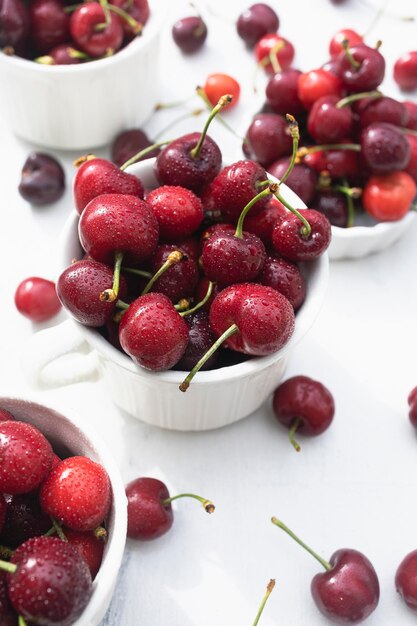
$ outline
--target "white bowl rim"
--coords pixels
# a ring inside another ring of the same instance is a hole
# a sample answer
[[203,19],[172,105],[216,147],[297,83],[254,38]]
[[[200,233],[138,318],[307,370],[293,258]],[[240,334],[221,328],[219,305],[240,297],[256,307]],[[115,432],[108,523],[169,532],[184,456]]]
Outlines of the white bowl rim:
[[379,238],[389,232],[393,231],[399,227],[404,228],[414,220],[416,216],[416,212],[409,210],[402,219],[379,222],[373,225],[367,226],[359,225],[348,228],[344,228],[336,226],[332,226],[332,237],[336,237],[342,239],[362,239],[366,238],[373,239]]

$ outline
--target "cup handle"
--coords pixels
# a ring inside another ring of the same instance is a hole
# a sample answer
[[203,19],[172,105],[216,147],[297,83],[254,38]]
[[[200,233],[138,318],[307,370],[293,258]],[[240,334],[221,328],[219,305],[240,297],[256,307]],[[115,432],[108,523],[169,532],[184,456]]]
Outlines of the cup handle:
[[88,343],[77,329],[72,320],[68,320],[58,325],[41,331],[33,335],[26,347],[23,357],[23,368],[29,380],[34,387],[41,388],[57,387],[83,381],[96,380],[100,373],[98,353],[91,349]]

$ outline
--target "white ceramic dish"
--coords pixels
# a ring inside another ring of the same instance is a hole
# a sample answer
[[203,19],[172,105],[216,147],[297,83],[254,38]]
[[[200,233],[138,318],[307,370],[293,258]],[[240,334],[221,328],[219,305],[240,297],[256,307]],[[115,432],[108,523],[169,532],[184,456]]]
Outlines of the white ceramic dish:
[[111,57],[78,65],[58,66],[46,66],[15,56],[8,56],[0,52],[0,108],[10,127],[17,136],[37,145],[56,149],[75,150],[90,149],[110,143],[119,132],[127,128],[141,125],[151,114],[157,101],[157,78],[159,39],[161,28],[161,0],[150,0],[151,15],[142,34],[124,48]]
[[20,421],[28,422],[39,428],[52,444],[57,452],[61,451],[66,454],[81,455],[87,456],[105,467],[110,479],[113,497],[111,510],[107,520],[109,535],[100,569],[93,583],[93,594],[86,608],[83,613],[73,626],[98,626],[103,618],[109,605],[117,579],[126,541],[127,523],[127,502],[123,483],[118,469],[110,453],[104,444],[99,441],[95,433],[86,428],[81,418],[64,408],[62,413],[60,408],[47,407],[31,399],[0,397],[0,407],[9,411]]
[[[52,386],[65,384],[101,375],[106,389],[117,406],[143,421],[165,428],[180,430],[207,430],[230,424],[248,415],[260,407],[282,378],[290,352],[310,328],[318,314],[324,300],[328,279],[328,257],[326,254],[303,268],[308,284],[306,301],[297,313],[294,334],[283,349],[269,356],[251,359],[241,364],[198,373],[187,392],[182,394],[177,388],[185,376],[183,372],[173,371],[154,373],[136,366],[130,358],[116,349],[95,330],[83,326],[72,320],[61,325],[37,333],[25,354],[24,366],[33,383],[38,386]],[[58,274],[75,258],[80,258],[81,251],[78,236],[78,215],[74,210],[68,219],[60,242],[61,262]],[[154,158],[131,166],[128,171],[140,177],[147,189],[157,186],[153,171]],[[302,208],[303,204],[289,188],[283,185],[281,192],[288,202]]]

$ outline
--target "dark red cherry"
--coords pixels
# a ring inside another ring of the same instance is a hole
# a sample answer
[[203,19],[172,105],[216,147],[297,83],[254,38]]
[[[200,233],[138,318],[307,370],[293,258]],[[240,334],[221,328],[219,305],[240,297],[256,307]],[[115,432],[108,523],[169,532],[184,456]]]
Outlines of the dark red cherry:
[[313,201],[312,205],[314,209],[324,214],[333,226],[345,228],[348,224],[348,209],[345,195],[339,192],[331,190],[320,190],[316,195]]
[[116,165],[105,159],[88,157],[78,168],[74,179],[73,189],[75,205],[80,215],[89,202],[96,197],[105,194],[124,194],[134,196],[143,199],[144,193],[144,189],[140,180],[135,176],[126,172],[121,171]]
[[1,626],[18,626],[18,618],[10,602],[7,590],[7,585],[6,581],[7,579],[5,571],[0,571],[0,604]]
[[405,107],[407,111],[408,115],[407,120],[405,126],[410,129],[417,130],[417,103],[409,101],[404,101],[403,104]]
[[251,233],[259,237],[266,247],[271,247],[272,243],[272,232],[276,222],[282,217],[287,214],[287,210],[285,208],[275,197],[271,197],[270,201],[262,211],[253,215],[249,212],[245,219],[244,223],[246,232]]
[[350,46],[363,42],[363,37],[355,31],[351,29],[342,29],[337,32],[332,38],[329,45],[329,51],[331,58],[340,54],[343,50],[343,42],[347,40]]
[[[114,314],[116,302],[104,301],[100,300],[100,294],[104,291],[112,288],[113,280],[113,269],[108,266],[93,260],[81,260],[68,267],[60,276],[57,283],[57,294],[64,307],[77,321],[86,326],[99,327],[105,325]],[[119,291],[119,298],[123,300],[127,292],[126,280],[121,275]]]
[[90,56],[96,58],[101,57],[107,54],[117,52],[121,46],[123,41],[123,30],[122,23],[119,17],[112,12],[109,13],[110,22],[105,28],[98,30],[96,27],[100,24],[106,24],[106,15],[101,5],[97,2],[88,2],[75,10],[72,14],[70,20],[70,33],[76,47],[80,49]]
[[406,137],[396,126],[380,122],[370,125],[363,130],[361,136],[361,147],[364,160],[367,166],[375,173],[388,173],[405,169],[410,159],[410,147]]
[[141,32],[140,27],[146,24],[150,15],[150,9],[148,0],[110,0],[110,4],[114,5],[125,11],[132,18],[137,22],[138,27],[134,28],[127,20],[122,18],[121,22],[126,40],[129,41]]
[[[377,49],[371,48],[364,44],[357,44],[349,48],[349,56],[343,51],[340,55],[341,66],[340,75],[344,85],[350,92],[361,92],[373,90],[379,86],[383,80],[385,72],[385,59]],[[350,58],[353,58],[355,68],[352,64]]]
[[[197,302],[201,302],[204,298],[206,296],[210,281],[206,277],[202,277],[199,282],[196,289],[194,301]],[[219,289],[217,285],[212,285],[212,293],[210,297],[205,304],[202,306],[201,311],[209,312],[212,302],[219,292]],[[188,315],[185,318],[187,322],[189,316]]]
[[83,62],[82,55],[85,53],[81,53],[74,48],[70,43],[65,43],[54,47],[53,49],[49,51],[47,56],[42,57],[36,61],[49,65],[74,65],[79,64]]
[[237,31],[240,37],[248,46],[252,47],[264,36],[269,33],[276,33],[279,27],[279,19],[276,13],[269,5],[262,3],[256,3],[240,14],[236,23]]
[[[317,185],[317,176],[315,171],[310,167],[304,163],[299,163],[294,165],[292,170],[285,182],[285,184],[293,190],[301,199],[305,204],[309,204],[314,196]],[[268,166],[268,173],[279,179],[284,175],[290,163],[290,159],[288,157],[284,157]],[[247,228],[247,222],[245,222],[245,228]]]
[[4,494],[0,494],[0,538],[3,529],[6,517],[7,506],[6,501],[3,495]]
[[[357,176],[359,172],[359,163],[358,152],[351,150],[336,149],[323,151],[308,154],[303,161],[318,172],[327,171],[332,179],[342,178],[346,177],[351,178]],[[343,139],[341,143],[351,143],[351,141]]]
[[319,67],[319,69],[309,71],[300,75],[298,81],[298,97],[305,109],[310,109],[316,100],[324,96],[335,95],[340,97],[342,93],[342,83],[339,77],[334,74],[323,69]]
[[29,493],[22,495],[7,496],[7,506],[5,523],[2,531],[0,534],[0,543],[14,549],[24,542],[33,537],[43,535],[49,531],[52,525],[50,517],[43,513],[40,506],[37,493]]
[[265,248],[262,242],[257,236],[243,231],[241,238],[233,234],[224,233],[212,236],[206,242],[203,248],[201,260],[206,277],[222,286],[251,281],[255,279],[259,273],[266,258]]
[[263,113],[255,116],[246,133],[246,141],[251,157],[265,166],[285,155],[291,154],[292,148],[292,139],[288,129],[288,125],[285,119],[279,115],[271,113]]
[[[256,43],[254,50],[255,57],[258,62],[268,74],[271,74],[288,69],[294,59],[295,51],[294,47],[290,41],[280,35],[271,33],[264,36]],[[271,60],[271,57],[277,61]]]
[[309,236],[303,235],[303,227],[302,223],[298,217],[292,213],[283,218],[275,225],[272,237],[273,245],[276,251],[285,258],[291,261],[309,261],[314,259],[321,255],[326,250],[330,243],[331,237],[331,226],[329,220],[321,213],[312,209],[301,209],[300,212],[310,224],[311,230]]
[[406,168],[406,172],[411,175],[415,182],[417,183],[417,136],[409,134],[406,134],[410,148],[410,159],[408,164]]
[[9,46],[19,52],[24,48],[29,33],[30,23],[28,10],[25,4],[22,0],[0,0],[0,47],[3,48]]
[[18,286],[15,293],[15,303],[16,307],[20,313],[32,321],[38,323],[48,321],[60,311],[61,305],[56,294],[55,283],[40,277],[31,277],[22,281]]
[[175,42],[182,52],[189,54],[194,53],[202,47],[207,37],[207,26],[200,16],[190,16],[179,20],[172,26],[172,35]]
[[417,87],[417,51],[412,51],[404,54],[395,62],[394,69],[394,79],[402,90],[407,91],[415,90]]
[[[111,160],[119,167],[121,166],[134,156],[144,149],[152,145],[153,143],[142,129],[129,129],[122,132],[114,139],[111,149]],[[152,152],[148,153],[138,160],[139,161],[157,156],[160,152],[159,148],[155,148]]]
[[72,546],[76,548],[88,566],[92,579],[95,578],[99,570],[102,560],[105,545],[105,541],[98,539],[94,532],[79,532],[65,527],[62,529],[67,540]]
[[188,327],[184,319],[180,316],[167,296],[157,293],[149,293],[136,299],[129,307],[122,317],[119,328],[120,342],[124,351],[139,365],[147,369],[158,371],[169,369],[175,365],[184,353],[188,342]]
[[320,98],[314,103],[309,113],[307,125],[308,125],[308,131],[312,138],[318,143],[336,143],[346,136],[351,134],[353,123],[353,119],[351,110],[349,106],[344,106],[340,108],[337,105],[340,100],[338,96],[332,95],[328,95]]
[[301,73],[298,69],[290,69],[274,74],[269,80],[266,89],[266,95],[267,103],[271,108],[273,112],[284,115],[290,111],[292,115],[296,116],[303,112],[304,108],[298,96],[298,81]]
[[[187,315],[185,319],[189,327],[189,341],[186,350],[184,354],[175,367],[175,369],[183,371],[190,371],[205,354],[213,344],[215,339],[213,334],[210,329],[208,313],[204,311],[199,311],[194,314]],[[217,351],[204,364],[201,370],[208,370],[213,369],[217,362],[219,357]]]
[[104,263],[113,264],[115,252],[122,252],[125,265],[129,263],[139,263],[148,258],[155,252],[159,237],[158,223],[156,217],[145,201],[133,196],[118,194],[106,194],[93,199],[84,210],[81,216],[79,224],[79,231],[80,241],[85,251],[96,260]]
[[35,205],[41,206],[55,202],[63,195],[65,188],[65,174],[63,169],[56,159],[46,154],[33,152],[28,156],[23,167],[19,187],[19,193],[25,200]]
[[380,98],[366,98],[360,101],[355,111],[359,114],[360,127],[364,128],[373,123],[384,122],[392,124],[396,126],[405,126],[408,118],[407,110],[403,103],[385,96]]
[[129,538],[145,541],[154,539],[164,534],[171,528],[173,521],[173,514],[171,504],[163,504],[170,496],[167,488],[164,483],[156,479],[147,477],[145,478],[139,478],[129,483],[126,488],[126,493],[128,501],[128,525],[127,534]]
[[398,592],[403,600],[413,612],[417,613],[417,550],[414,550],[407,555],[400,564],[396,572],[395,579],[395,584],[397,592]]
[[[199,277],[197,262],[191,258],[184,256],[181,260],[170,267],[160,276],[153,285],[151,290],[165,295],[175,304],[184,298],[188,298],[193,295],[198,283]],[[152,273],[156,273],[163,265],[167,261],[169,254],[180,248],[173,244],[161,244],[157,248],[151,261],[151,269]]]
[[294,264],[281,258],[277,257],[268,256],[265,261],[259,274],[257,280],[262,284],[273,288],[280,292],[289,300],[295,311],[298,310],[304,301],[306,294],[306,281],[298,267]]
[[11,564],[16,565],[16,572],[8,574],[8,591],[11,602],[15,610],[26,619],[41,624],[68,626],[74,622],[81,614],[88,602],[92,592],[91,576],[85,562],[77,550],[68,543],[54,537],[37,537],[27,541],[16,550],[11,560]]
[[417,427],[417,387],[415,387],[410,393],[408,397],[409,411],[409,417],[412,424],[416,429]]
[[201,201],[194,193],[187,189],[182,187],[165,185],[154,190],[147,194],[146,201],[154,213],[157,219],[159,227],[160,237],[166,241],[174,241],[190,235],[196,231],[200,225],[203,219],[203,210]]
[[68,41],[69,37],[69,25],[70,17],[64,10],[64,6],[61,0],[35,0],[29,4],[29,11],[31,23],[31,38],[37,50],[40,54],[46,54],[53,48]]
[[8,411],[4,409],[0,408],[0,422],[11,420],[13,420],[15,419],[13,415]]

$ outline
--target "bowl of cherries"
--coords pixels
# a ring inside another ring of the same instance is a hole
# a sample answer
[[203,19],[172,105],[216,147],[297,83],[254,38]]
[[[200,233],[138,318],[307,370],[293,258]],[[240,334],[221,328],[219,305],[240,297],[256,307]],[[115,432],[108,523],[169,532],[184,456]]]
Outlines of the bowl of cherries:
[[71,4],[58,0],[32,0],[26,3],[21,0],[7,0],[0,5],[0,79],[3,86],[0,101],[3,113],[14,133],[24,139],[42,146],[58,149],[82,149],[105,145],[123,128],[142,124],[151,114],[157,99],[156,60],[158,54],[161,19],[160,0],[131,0],[89,1]]
[[125,544],[127,524],[127,502],[121,476],[109,452],[81,423],[81,419],[65,411],[65,416],[57,410],[27,399],[0,397],[0,454],[2,461],[0,476],[0,601],[1,623],[25,625],[31,623],[98,626],[106,611],[117,579]]

